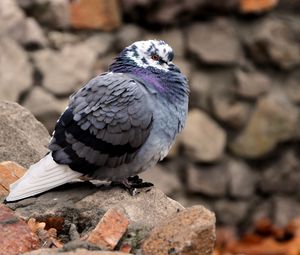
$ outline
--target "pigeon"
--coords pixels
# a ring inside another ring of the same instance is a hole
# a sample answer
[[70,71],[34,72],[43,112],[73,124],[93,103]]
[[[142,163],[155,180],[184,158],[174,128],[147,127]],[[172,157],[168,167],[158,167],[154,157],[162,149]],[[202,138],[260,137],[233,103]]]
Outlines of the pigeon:
[[92,79],[70,97],[69,105],[57,121],[49,146],[49,152],[38,162],[32,165],[20,179],[10,185],[10,192],[6,199],[7,202],[19,200],[39,194],[82,177],[87,177],[91,179],[109,181],[113,183],[120,183],[126,187],[130,187],[137,183],[141,184],[138,174],[152,167],[166,156],[172,145],[177,134],[183,129],[188,111],[189,88],[187,79],[176,65],[172,63],[174,56],[173,50],[166,42],[159,40],[136,41],[127,47],[118,55],[105,73],[99,75]]

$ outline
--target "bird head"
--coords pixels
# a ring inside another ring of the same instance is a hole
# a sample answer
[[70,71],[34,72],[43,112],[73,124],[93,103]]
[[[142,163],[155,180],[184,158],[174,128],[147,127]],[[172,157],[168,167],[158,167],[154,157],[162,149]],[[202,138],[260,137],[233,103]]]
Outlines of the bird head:
[[138,41],[130,45],[124,49],[116,60],[117,62],[121,59],[123,64],[131,66],[135,66],[141,68],[153,68],[157,70],[166,72],[171,71],[181,72],[179,70],[172,62],[174,55],[172,48],[165,42],[161,40],[148,40],[144,41]]

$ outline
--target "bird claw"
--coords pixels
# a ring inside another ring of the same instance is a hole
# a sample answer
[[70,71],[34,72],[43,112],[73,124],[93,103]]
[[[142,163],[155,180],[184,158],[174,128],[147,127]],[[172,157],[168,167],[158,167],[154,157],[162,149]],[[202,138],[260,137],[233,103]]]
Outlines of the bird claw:
[[128,191],[131,196],[133,196],[139,193],[138,190],[138,189],[143,188],[155,186],[152,183],[148,182],[143,182],[143,180],[137,175],[136,175],[124,179],[120,181],[113,181],[111,182],[111,186],[118,186],[123,188]]

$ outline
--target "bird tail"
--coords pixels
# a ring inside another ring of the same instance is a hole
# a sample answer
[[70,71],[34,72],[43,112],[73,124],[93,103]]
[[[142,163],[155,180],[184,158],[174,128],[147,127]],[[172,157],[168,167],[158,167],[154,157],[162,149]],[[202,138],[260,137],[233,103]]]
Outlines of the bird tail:
[[52,153],[49,153],[43,158],[38,162],[31,166],[21,178],[12,184],[10,186],[10,192],[6,199],[8,202],[22,199],[33,196],[37,194],[41,193],[66,183],[79,177],[83,175],[78,172],[72,170],[66,165],[59,165],[53,160]]

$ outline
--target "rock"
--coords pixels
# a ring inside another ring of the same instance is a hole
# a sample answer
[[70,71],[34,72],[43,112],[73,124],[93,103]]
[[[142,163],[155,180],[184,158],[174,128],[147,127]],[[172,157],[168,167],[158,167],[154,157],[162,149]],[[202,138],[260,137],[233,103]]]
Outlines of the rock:
[[59,254],[66,255],[129,255],[129,253],[118,252],[114,251],[115,252],[109,251],[95,251],[83,249],[82,248],[76,249],[72,251],[64,251],[64,249],[55,249],[52,248],[48,249],[41,249],[34,251],[25,253],[22,255],[55,255]]
[[257,181],[257,176],[255,172],[251,170],[249,166],[245,163],[242,161],[230,160],[228,163],[228,168],[230,176],[229,179],[229,192],[232,197],[239,198],[248,198],[255,194],[256,187]]
[[142,252],[144,255],[165,254],[176,254],[189,255],[195,254],[208,255],[213,253],[215,240],[215,215],[201,206],[194,206],[175,214],[152,230],[147,238],[142,245]]
[[163,191],[166,195],[170,195],[175,192],[180,190],[181,188],[181,184],[176,174],[165,167],[164,167],[160,165],[156,165],[154,168],[144,172],[139,175],[141,178],[148,182],[154,183],[156,187]]
[[20,40],[23,45],[31,47],[33,46],[36,47],[44,47],[48,44],[47,39],[43,31],[36,21],[32,18],[26,18],[24,28],[23,35],[21,39]]
[[101,34],[93,35],[86,40],[85,39],[84,44],[91,48],[95,52],[97,56],[102,56],[104,55],[111,50],[112,46],[114,42],[114,38],[112,35],[112,34],[107,33],[103,33]]
[[271,216],[273,212],[272,203],[268,200],[265,199],[267,198],[263,198],[263,201],[255,201],[255,210],[252,214],[251,217],[251,221],[248,223],[252,224],[252,226],[258,221],[264,219],[270,219],[273,217]]
[[90,232],[86,240],[89,242],[98,246],[105,250],[114,250],[120,240],[126,231],[129,223],[125,214],[115,209],[111,208],[104,215],[99,222],[94,230]]
[[49,40],[53,47],[57,49],[61,49],[65,46],[69,44],[73,44],[73,45],[79,42],[81,38],[77,35],[72,33],[56,31],[49,31],[48,36]]
[[185,53],[185,47],[184,36],[182,30],[178,29],[169,29],[171,30],[166,30],[160,33],[155,34],[151,33],[150,34],[146,34],[145,37],[146,40],[153,39],[163,40],[164,41],[170,45],[174,51],[175,55],[175,59],[176,61],[177,57],[183,57]]
[[271,82],[270,78],[263,74],[259,72],[246,72],[239,70],[237,70],[235,74],[237,86],[236,89],[237,94],[243,97],[247,98],[254,99],[264,94],[270,90],[271,88]]
[[220,200],[215,203],[214,207],[217,217],[219,223],[227,225],[235,225],[242,222],[248,214],[247,215],[250,204],[246,201],[234,201]]
[[26,170],[26,169],[21,166],[20,165],[10,161],[5,161],[0,163],[0,198],[7,196],[9,192],[9,185],[16,181],[21,177],[22,177]]
[[260,98],[252,115],[247,125],[241,134],[236,137],[230,145],[231,150],[237,155],[247,158],[258,158],[264,156],[272,151],[276,147],[279,142],[286,141],[294,138],[298,125],[298,109],[290,103],[284,95],[274,93]]
[[33,115],[41,122],[42,122],[50,133],[53,131],[57,120],[61,114],[66,108],[68,104],[68,99],[62,100],[57,99],[51,94],[42,88],[40,87],[34,87],[27,96],[23,103],[23,106],[30,110]]
[[298,170],[298,167],[300,163],[295,152],[291,150],[282,153],[276,161],[271,165],[264,170],[260,179],[259,185],[259,189],[265,194],[272,194],[276,193],[285,194],[298,194],[300,191],[299,182],[300,178],[300,174]]
[[285,196],[276,196],[278,197],[274,197],[273,204],[273,212],[274,218],[273,220],[275,225],[280,226],[286,226],[291,220],[299,217],[300,211],[300,206],[298,201],[293,198]]
[[261,22],[256,23],[252,28],[252,30],[245,33],[245,42],[253,59],[258,63],[267,65],[272,64],[276,65],[282,69],[287,70],[291,69],[300,63],[300,47],[298,42],[295,37],[294,33],[279,19],[266,19]]
[[116,35],[116,49],[119,51],[123,50],[124,48],[137,41],[141,40],[142,37],[143,39],[143,30],[138,26],[134,24],[124,24],[119,30],[117,34]]
[[182,133],[180,140],[185,148],[187,155],[191,157],[195,161],[211,162],[219,160],[223,155],[224,149],[226,142],[226,134],[222,128],[216,123],[206,114],[199,110],[190,110],[185,128]]
[[2,204],[0,204],[0,225],[1,229],[0,233],[1,247],[1,254],[17,255],[25,252],[39,248],[39,241],[37,236],[33,233],[31,231],[27,224],[22,220],[21,220],[8,208]]
[[184,1],[170,0],[161,1],[157,0],[123,0],[123,10],[126,20],[134,21],[135,23],[140,24],[140,23],[153,26],[161,27],[163,28],[167,26],[174,25],[180,26],[192,21],[197,17],[201,17],[210,18],[215,15],[227,13],[232,13],[238,11],[239,0],[216,1],[204,0],[194,0],[192,1],[188,0]]
[[206,24],[202,23],[196,23],[189,27],[187,31],[187,42],[188,50],[197,56],[197,58],[203,62],[210,64],[234,64],[239,63],[242,57],[241,48],[236,32],[233,25],[225,19],[220,19]]
[[287,78],[282,82],[284,85],[285,86],[281,86],[281,88],[287,96],[291,102],[293,102],[299,104],[300,102],[300,87],[299,89],[300,79],[299,71],[297,68],[294,72],[290,73],[288,73]]
[[50,138],[48,133],[44,126],[34,118],[34,117],[29,111],[17,104],[12,102],[0,101],[0,140],[2,145],[0,147],[0,161],[13,161],[18,163],[22,166],[26,168],[40,159],[47,151],[47,146]]
[[43,86],[48,90],[56,95],[62,96],[71,94],[73,92],[77,89],[82,86],[83,82],[87,82],[90,78],[96,57],[96,53],[87,46],[83,45],[68,45],[63,48],[61,52],[57,52],[49,49],[42,50],[37,52],[33,54],[35,64],[43,76]]
[[20,94],[29,89],[32,83],[32,67],[25,52],[12,40],[8,38],[1,38],[0,40],[1,62],[6,64],[2,64],[0,68],[0,100],[3,99],[7,100],[16,101],[19,99]]
[[229,176],[226,164],[217,165],[193,166],[189,166],[187,169],[187,191],[194,193],[200,193],[210,197],[222,197],[226,195],[227,188],[229,181]]
[[117,28],[121,25],[121,11],[119,3],[117,0],[106,1],[104,0],[91,0],[87,2],[82,0],[74,1],[74,2],[70,3],[70,20],[71,26],[77,29],[100,29],[105,31],[109,31],[113,30]]
[[98,58],[96,61],[93,74],[96,75],[100,74],[107,71],[109,66],[113,61],[113,59],[117,56],[114,54],[108,54],[110,55],[103,56]]
[[213,112],[217,119],[221,121],[229,126],[233,128],[240,128],[244,126],[247,122],[249,118],[250,112],[250,107],[247,103],[235,100],[231,95],[222,94],[224,95],[213,94],[211,102],[212,104],[212,108]]
[[[6,36],[7,37],[13,38],[14,40],[18,41],[22,39],[22,34],[25,20],[25,16],[23,12],[16,3],[16,1],[12,0],[2,0],[4,1],[0,1],[0,10],[1,8],[0,17],[0,36],[2,37]],[[5,52],[5,51],[1,49],[1,52]]]
[[175,57],[174,61],[173,62],[174,64],[178,66],[183,74],[189,79],[189,77],[191,73],[192,66],[191,66],[190,62],[189,62],[185,59],[180,57],[178,58]]
[[164,195],[163,193],[154,187],[150,189],[144,189],[138,194],[132,197],[126,190],[104,186],[100,187],[96,187],[88,182],[78,182],[71,184],[67,184],[41,195],[36,198],[31,198],[20,201],[16,203],[9,203],[8,206],[14,209],[19,216],[25,219],[32,217],[40,219],[46,216],[64,217],[65,221],[64,229],[69,229],[71,223],[75,224],[81,235],[87,234],[90,230],[95,228],[101,218],[109,209],[113,208],[124,213],[129,221],[128,233],[123,240],[130,244],[131,240],[135,246],[147,235],[148,231],[161,222],[166,219],[172,214],[183,209],[180,204]]
[[29,11],[32,17],[33,17],[40,23],[47,27],[58,29],[67,29],[70,25],[69,5],[68,0],[18,0],[18,2],[25,10]]
[[23,44],[25,46],[32,46],[32,45],[40,47],[47,45],[47,40],[41,28],[33,18],[26,18],[23,11],[20,9],[15,0],[3,0],[0,4],[0,10],[1,8],[0,17],[0,35],[11,38],[18,42],[19,44]]
[[275,7],[276,7],[279,2],[278,0],[241,0],[239,1],[240,5],[239,8],[241,13],[246,13],[244,14],[253,13],[259,13],[269,11]]

